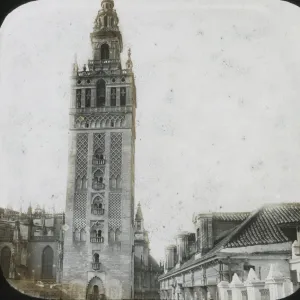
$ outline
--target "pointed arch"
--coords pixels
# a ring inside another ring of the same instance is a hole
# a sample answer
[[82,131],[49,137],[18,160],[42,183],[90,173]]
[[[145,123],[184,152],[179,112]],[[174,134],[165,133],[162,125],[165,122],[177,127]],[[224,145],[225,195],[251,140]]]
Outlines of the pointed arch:
[[106,43],[105,43],[101,45],[101,58],[102,60],[106,60],[109,59],[109,45]]
[[42,279],[52,279],[53,277],[53,267],[54,259],[53,250],[50,246],[46,246],[43,251],[42,256]]
[[87,189],[87,180],[86,176],[83,176],[82,180],[82,184],[81,188],[83,189]]
[[93,255],[93,259],[94,263],[99,263],[99,255],[100,254],[96,253]]
[[106,14],[104,17],[104,27],[107,27],[108,23],[108,18]]
[[78,229],[75,229],[74,234],[74,239],[75,241],[79,241],[80,239],[80,233]]
[[105,290],[104,285],[101,279],[97,276],[96,276],[92,278],[88,284],[87,289],[87,299],[97,299],[97,297],[102,298],[104,298],[105,294]]
[[115,233],[113,229],[110,229],[109,234],[109,242],[114,242],[115,240]]
[[9,247],[7,246],[6,246],[2,248],[1,253],[1,259],[0,263],[4,277],[8,278],[9,277],[9,273],[11,260],[11,251]]
[[102,79],[101,79],[97,81],[96,92],[97,95],[96,100],[96,105],[97,107],[101,107],[105,106],[106,98],[106,82]]
[[110,185],[112,189],[116,189],[117,185],[116,187],[116,179],[113,175],[110,180]]
[[80,177],[78,176],[76,180],[76,187],[77,189],[81,189],[82,187],[82,181]]
[[115,236],[115,241],[120,241],[121,231],[118,229],[116,229]]
[[86,240],[86,233],[84,229],[81,229],[80,234],[80,241],[81,241],[85,242]]
[[118,175],[116,179],[116,188],[119,189],[121,188],[122,181],[120,176]]

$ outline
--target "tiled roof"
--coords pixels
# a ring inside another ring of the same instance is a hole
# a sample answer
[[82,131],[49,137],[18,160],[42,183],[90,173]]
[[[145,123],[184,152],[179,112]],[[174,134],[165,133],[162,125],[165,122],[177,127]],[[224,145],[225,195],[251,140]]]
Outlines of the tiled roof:
[[266,205],[261,208],[254,216],[250,216],[246,226],[239,226],[237,231],[223,247],[229,248],[236,247],[244,247],[253,245],[272,244],[286,242],[290,241],[284,234],[278,225],[283,224],[296,223],[296,222],[300,223],[300,203],[288,203],[286,204],[278,204]]
[[248,212],[215,212],[217,213],[213,213],[213,218],[214,220],[225,221],[243,221],[251,214]]
[[[167,273],[158,278],[163,278],[189,267],[203,263],[208,260],[213,258],[217,255],[219,251],[225,248],[240,247],[255,245],[270,244],[287,242],[288,238],[283,233],[279,226],[280,224],[300,223],[300,203],[289,203],[285,204],[276,204],[266,205],[261,208],[256,210],[251,213],[248,213],[248,217],[239,225],[233,229],[230,233],[218,242],[209,252],[197,260],[194,255],[178,269],[174,268]],[[241,214],[247,214],[246,212]]]

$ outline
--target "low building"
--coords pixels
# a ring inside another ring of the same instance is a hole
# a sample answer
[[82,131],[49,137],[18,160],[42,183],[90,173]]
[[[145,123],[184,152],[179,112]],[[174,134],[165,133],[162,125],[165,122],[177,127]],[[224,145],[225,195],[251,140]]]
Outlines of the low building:
[[223,281],[232,282],[234,273],[242,282],[247,279],[251,269],[256,272],[259,279],[263,281],[267,278],[272,264],[276,264],[284,278],[291,278],[295,289],[297,285],[295,274],[290,268],[290,260],[292,253],[292,244],[297,238],[297,232],[296,228],[300,220],[300,203],[290,203],[286,204],[279,204],[265,205],[253,212],[200,214],[194,217],[195,235],[185,232],[180,233],[176,238],[176,244],[166,247],[165,267],[164,274],[159,277],[161,299],[220,299],[218,284]]

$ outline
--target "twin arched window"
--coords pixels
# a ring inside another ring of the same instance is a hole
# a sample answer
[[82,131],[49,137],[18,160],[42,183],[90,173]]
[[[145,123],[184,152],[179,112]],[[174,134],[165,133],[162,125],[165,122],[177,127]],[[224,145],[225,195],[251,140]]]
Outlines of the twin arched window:
[[77,229],[75,229],[74,234],[74,240],[76,241],[80,241],[85,242],[86,240],[86,233],[84,229],[81,229],[80,231]]

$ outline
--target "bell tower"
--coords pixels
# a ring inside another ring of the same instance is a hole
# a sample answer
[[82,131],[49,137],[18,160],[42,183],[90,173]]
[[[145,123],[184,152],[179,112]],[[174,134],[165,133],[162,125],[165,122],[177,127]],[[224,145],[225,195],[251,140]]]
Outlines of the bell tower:
[[134,168],[135,146],[135,121],[136,99],[134,76],[132,69],[131,53],[128,49],[128,58],[124,70],[122,67],[120,55],[123,50],[122,36],[118,26],[119,20],[112,0],[102,0],[101,7],[96,17],[93,31],[90,36],[94,56],[81,68],[74,61],[72,80],[72,96],[70,108],[68,177],[65,222],[63,273],[63,285],[68,296],[75,300],[96,299],[128,299],[133,298],[134,286],[134,255],[133,251],[134,239]]

